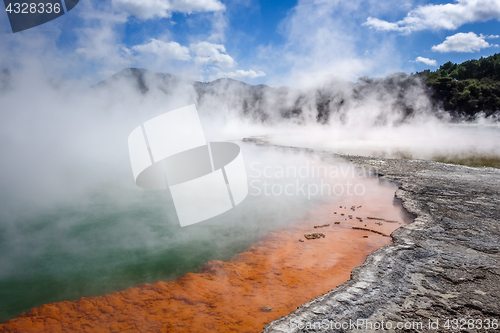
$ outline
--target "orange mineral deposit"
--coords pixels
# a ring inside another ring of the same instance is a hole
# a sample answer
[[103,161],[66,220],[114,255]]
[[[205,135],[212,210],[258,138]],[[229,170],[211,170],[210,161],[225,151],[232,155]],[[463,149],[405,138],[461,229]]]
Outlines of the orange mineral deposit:
[[[300,221],[287,228],[269,233],[245,252],[235,256],[230,262],[212,261],[202,266],[198,273],[188,273],[173,281],[142,285],[99,297],[83,298],[77,301],[48,304],[35,308],[0,326],[0,332],[226,332],[260,332],[266,324],[294,310],[301,304],[329,291],[350,278],[351,270],[362,263],[368,254],[380,247],[391,242],[391,238],[386,236],[402,224],[401,209],[391,204],[395,189],[389,187],[384,195],[387,200],[366,197],[363,202],[342,202],[349,207],[356,204],[356,215],[364,220],[361,224],[358,219],[344,221],[340,224],[336,223],[334,209],[338,207],[338,203],[315,206],[306,220]],[[320,230],[325,237],[306,239],[304,235],[318,232],[317,225],[322,226]],[[375,216],[379,219],[367,219]]]

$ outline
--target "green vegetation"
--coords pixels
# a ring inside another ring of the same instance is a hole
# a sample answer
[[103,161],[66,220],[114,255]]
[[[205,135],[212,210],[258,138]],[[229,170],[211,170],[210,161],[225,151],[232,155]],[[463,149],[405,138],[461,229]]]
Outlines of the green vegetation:
[[391,155],[373,153],[370,155],[375,157],[390,158],[404,159],[409,160],[422,159],[451,164],[462,165],[472,167],[491,167],[500,169],[500,156],[493,154],[483,154],[472,151],[458,153],[444,154],[436,154],[432,156],[426,157],[415,156],[409,151],[400,150],[395,152]]
[[488,116],[500,110],[500,53],[491,56],[477,60],[471,60],[458,64],[450,62],[445,63],[436,71],[427,70],[415,74],[423,78],[435,103],[440,104],[447,111],[455,112],[459,114],[471,117],[480,112],[484,112]]
[[454,156],[449,156],[445,155],[433,157],[431,160],[445,163],[463,165],[473,167],[485,167],[500,168],[500,157],[493,155],[475,155],[471,154],[471,155],[462,156],[458,155]]

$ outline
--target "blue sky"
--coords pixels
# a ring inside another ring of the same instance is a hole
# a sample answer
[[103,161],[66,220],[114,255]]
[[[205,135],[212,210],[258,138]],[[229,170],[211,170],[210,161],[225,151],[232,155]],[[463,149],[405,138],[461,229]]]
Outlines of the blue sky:
[[298,1],[212,0],[81,0],[79,5],[66,15],[36,28],[14,34],[10,33],[6,14],[0,15],[0,43],[0,67],[29,67],[38,65],[43,68],[63,68],[67,76],[83,77],[91,81],[98,81],[126,67],[140,67],[160,72],[167,72],[207,81],[222,77],[229,77],[255,84],[303,86],[320,83],[336,77],[355,81],[360,76],[383,76],[398,71],[411,72],[437,68],[447,61],[460,62],[500,52],[500,0],[425,1],[421,0],[302,0]]

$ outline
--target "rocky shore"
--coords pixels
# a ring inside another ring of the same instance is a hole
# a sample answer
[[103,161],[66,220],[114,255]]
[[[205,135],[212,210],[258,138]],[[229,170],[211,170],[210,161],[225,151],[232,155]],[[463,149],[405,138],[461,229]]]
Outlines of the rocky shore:
[[[263,332],[369,332],[382,322],[387,325],[407,324],[405,329],[389,329],[385,325],[385,331],[423,332],[491,332],[495,322],[500,320],[500,170],[491,168],[476,168],[418,160],[403,160],[334,155],[360,166],[371,169],[380,177],[400,184],[396,196],[407,211],[415,216],[414,222],[398,229],[392,233],[393,243],[385,246],[370,254],[365,262],[352,271],[351,279],[329,292],[301,306],[295,311],[268,324]],[[439,328],[428,326],[429,322],[438,323]],[[353,322],[361,326],[354,327]]]

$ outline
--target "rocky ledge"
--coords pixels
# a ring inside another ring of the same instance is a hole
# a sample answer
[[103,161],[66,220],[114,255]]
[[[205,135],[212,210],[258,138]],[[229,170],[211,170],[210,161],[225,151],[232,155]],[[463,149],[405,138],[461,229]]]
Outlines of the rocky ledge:
[[[491,332],[500,319],[500,170],[491,168],[473,168],[427,161],[386,159],[354,156],[340,156],[354,164],[374,170],[379,177],[398,183],[396,198],[400,199],[406,210],[415,216],[414,222],[398,229],[391,234],[394,243],[381,248],[368,256],[363,264],[352,271],[350,280],[329,292],[301,306],[295,311],[270,323],[262,332],[319,332],[324,331],[347,332],[369,332],[383,324],[385,331],[424,332]],[[405,329],[395,329],[397,324],[406,325]]]

